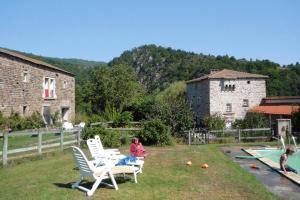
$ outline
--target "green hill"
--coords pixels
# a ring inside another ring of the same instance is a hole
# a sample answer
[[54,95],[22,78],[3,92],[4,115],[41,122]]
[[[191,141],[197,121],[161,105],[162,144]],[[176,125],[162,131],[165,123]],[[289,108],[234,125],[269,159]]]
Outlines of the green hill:
[[216,56],[199,54],[153,45],[144,45],[123,53],[118,57],[112,60],[108,65],[125,64],[132,66],[135,70],[140,80],[150,93],[156,90],[161,90],[169,86],[172,82],[180,80],[189,80],[200,76],[203,74],[208,72],[213,69],[229,69],[246,72],[267,75],[270,77],[267,81],[267,92],[268,96],[283,95],[300,95],[300,67],[299,63],[293,64],[286,66],[281,66],[277,63],[266,60],[256,60],[236,59],[235,57],[226,55],[224,56]]
[[[150,93],[158,90],[162,90],[168,87],[172,82],[182,80],[186,81],[200,76],[208,72],[213,69],[229,69],[266,75],[270,76],[267,80],[267,96],[300,96],[300,64],[298,63],[285,66],[281,66],[277,63],[267,60],[255,60],[237,59],[232,56],[217,56],[200,54],[153,45],[144,45],[124,52],[107,64],[111,66],[119,64],[125,64],[133,67],[138,76],[139,80],[146,88]],[[90,61],[79,59],[56,58],[41,56],[23,52],[15,51],[33,58],[38,59],[68,71],[76,75],[76,82],[79,86],[88,79],[88,72],[97,65],[107,65],[103,62]]]

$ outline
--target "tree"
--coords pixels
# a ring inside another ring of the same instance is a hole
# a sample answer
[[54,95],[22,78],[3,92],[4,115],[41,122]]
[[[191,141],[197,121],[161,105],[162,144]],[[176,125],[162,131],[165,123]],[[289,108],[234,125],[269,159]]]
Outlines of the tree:
[[292,113],[292,124],[293,132],[300,132],[300,109],[296,110],[298,111]]
[[233,126],[237,128],[243,128],[241,129],[252,128],[264,128],[269,127],[269,120],[267,116],[262,113],[254,113],[248,112],[243,120],[236,120],[236,121]]
[[219,130],[224,129],[225,125],[225,120],[220,116],[222,115],[220,115],[216,113],[216,114],[205,116],[203,120],[204,127],[205,127],[210,130]]
[[177,136],[182,136],[185,130],[186,130],[195,126],[194,114],[189,104],[186,99],[186,86],[185,82],[181,81],[182,82],[176,82],[172,84],[165,90],[157,94],[155,103],[153,106],[153,111],[150,116],[152,119],[159,118],[166,125],[171,127],[172,135]]
[[114,108],[121,112],[123,108],[131,104],[133,100],[144,93],[144,90],[141,84],[139,84],[138,80],[132,68],[125,65],[117,65],[111,67],[101,66],[94,68],[90,74],[90,78],[81,88],[81,105],[87,112],[96,113],[100,113],[104,111],[105,107],[109,106]]

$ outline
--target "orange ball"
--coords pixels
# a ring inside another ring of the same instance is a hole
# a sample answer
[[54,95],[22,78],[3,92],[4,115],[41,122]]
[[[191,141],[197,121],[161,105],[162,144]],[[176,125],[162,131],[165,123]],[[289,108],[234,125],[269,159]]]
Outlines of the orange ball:
[[192,161],[187,161],[186,165],[191,166],[192,165]]
[[201,167],[205,169],[209,167],[208,164],[206,164],[206,163],[201,166]]
[[256,164],[251,164],[250,167],[254,169],[258,168],[257,167]]

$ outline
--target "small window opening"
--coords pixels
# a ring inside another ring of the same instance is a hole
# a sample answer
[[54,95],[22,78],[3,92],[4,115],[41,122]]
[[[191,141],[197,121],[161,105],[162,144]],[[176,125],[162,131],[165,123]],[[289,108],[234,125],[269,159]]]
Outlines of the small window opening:
[[247,99],[243,99],[243,107],[249,107],[249,100]]
[[27,113],[27,106],[23,106],[23,115],[25,116]]
[[27,72],[23,72],[23,82],[28,82],[28,73]]
[[227,103],[226,106],[226,112],[232,112],[232,104],[231,103]]

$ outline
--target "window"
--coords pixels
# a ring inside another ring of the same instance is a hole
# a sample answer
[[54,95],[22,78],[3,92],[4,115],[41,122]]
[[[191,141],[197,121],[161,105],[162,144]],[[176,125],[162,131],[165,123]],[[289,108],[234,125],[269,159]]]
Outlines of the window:
[[232,104],[231,103],[227,103],[226,106],[226,112],[232,112]]
[[65,79],[63,82],[63,89],[66,89],[67,87],[67,81]]
[[51,78],[47,78],[47,76],[44,80],[44,94],[43,92],[44,98],[56,98],[55,87],[55,79]]
[[23,106],[23,116],[25,116],[27,112],[27,106]]
[[225,91],[234,91],[235,89],[235,84],[226,84],[225,87]]
[[243,107],[249,107],[249,100],[247,99],[243,99]]
[[23,82],[28,82],[28,72],[23,72]]

